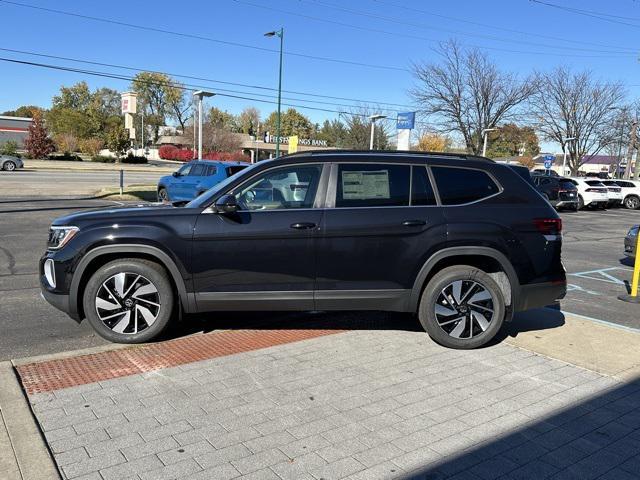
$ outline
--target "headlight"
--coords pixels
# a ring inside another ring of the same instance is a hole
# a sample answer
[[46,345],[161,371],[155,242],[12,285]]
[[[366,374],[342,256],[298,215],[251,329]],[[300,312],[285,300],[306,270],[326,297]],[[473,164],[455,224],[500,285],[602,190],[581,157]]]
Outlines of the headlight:
[[61,248],[78,232],[79,228],[74,226],[51,226],[50,229],[47,248],[51,250],[56,250]]

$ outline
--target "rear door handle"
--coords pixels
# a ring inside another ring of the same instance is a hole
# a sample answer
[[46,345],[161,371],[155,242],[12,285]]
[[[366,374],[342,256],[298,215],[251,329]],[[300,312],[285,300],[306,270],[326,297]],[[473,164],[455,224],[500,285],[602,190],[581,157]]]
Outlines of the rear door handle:
[[427,222],[423,220],[407,220],[402,223],[403,226],[411,227],[414,226],[422,226],[426,225]]
[[316,227],[316,223],[306,222],[297,222],[299,223],[294,223],[290,225],[290,228],[295,229],[301,230],[312,229]]

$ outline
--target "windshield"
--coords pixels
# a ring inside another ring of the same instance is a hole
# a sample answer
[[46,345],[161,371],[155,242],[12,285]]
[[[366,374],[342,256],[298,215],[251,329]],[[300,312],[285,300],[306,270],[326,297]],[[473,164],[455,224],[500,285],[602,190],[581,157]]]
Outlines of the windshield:
[[223,181],[215,185],[204,193],[185,205],[185,208],[200,208],[208,204],[211,199],[218,193],[226,189],[228,185],[235,181],[238,178],[247,174],[255,168],[258,164],[254,164],[237,172]]

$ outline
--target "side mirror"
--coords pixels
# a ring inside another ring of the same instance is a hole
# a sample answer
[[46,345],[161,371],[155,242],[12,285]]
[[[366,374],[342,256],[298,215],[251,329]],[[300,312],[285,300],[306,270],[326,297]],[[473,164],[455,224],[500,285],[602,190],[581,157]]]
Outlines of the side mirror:
[[224,195],[217,200],[215,204],[216,209],[219,213],[228,214],[234,213],[238,211],[239,207],[235,196],[231,194],[226,194],[228,195]]
[[178,171],[176,171],[172,173],[172,176],[177,178],[178,177],[182,176],[181,175]]

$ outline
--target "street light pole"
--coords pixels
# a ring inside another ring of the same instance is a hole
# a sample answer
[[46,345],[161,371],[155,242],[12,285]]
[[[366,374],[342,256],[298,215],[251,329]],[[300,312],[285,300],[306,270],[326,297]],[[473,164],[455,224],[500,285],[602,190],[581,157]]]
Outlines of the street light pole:
[[376,120],[386,118],[386,116],[381,114],[374,114],[369,117],[371,121],[371,125],[370,144],[370,150],[374,149],[375,124]]
[[282,82],[283,60],[283,44],[284,28],[279,29],[281,30],[268,32],[264,34],[267,38],[268,37],[278,36],[280,40],[279,63],[278,97],[277,104],[277,114],[276,137],[276,158],[280,157],[280,148],[281,126],[281,102]]
[[563,159],[562,174],[560,175],[565,176],[566,174],[566,162],[567,156],[566,147],[568,142],[577,140],[577,137],[567,137],[569,138],[564,138],[563,143]]
[[486,156],[486,155],[488,132],[497,130],[497,128],[490,128],[486,129],[483,129],[482,132],[483,138],[484,136],[483,146],[482,157]]
[[215,95],[214,93],[201,90],[195,91],[192,95],[198,99],[198,158],[202,160],[202,137],[203,115],[203,97],[211,97]]

